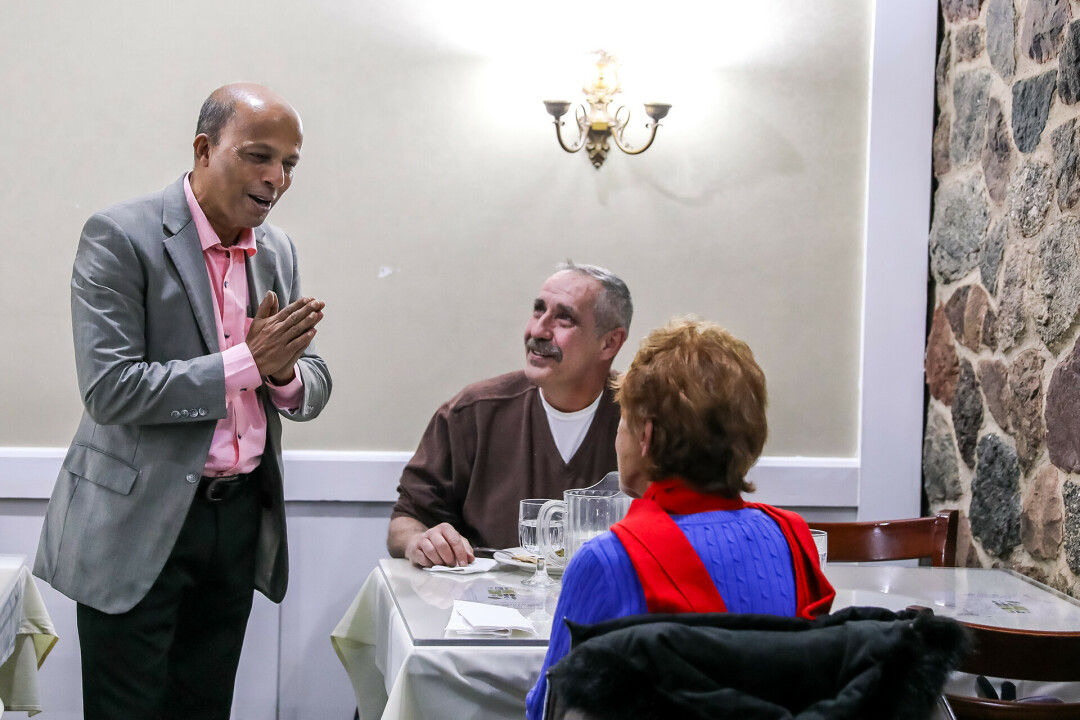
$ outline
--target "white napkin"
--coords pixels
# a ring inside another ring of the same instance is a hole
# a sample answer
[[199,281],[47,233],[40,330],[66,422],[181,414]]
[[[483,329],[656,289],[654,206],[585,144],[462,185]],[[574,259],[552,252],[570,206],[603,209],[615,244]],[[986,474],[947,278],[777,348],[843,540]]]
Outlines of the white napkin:
[[473,562],[466,566],[454,566],[436,565],[425,569],[435,572],[446,572],[458,574],[468,574],[486,572],[493,569],[497,564],[494,559],[486,558],[477,558]]
[[459,600],[455,600],[452,613],[446,628],[447,637],[460,636],[486,636],[509,637],[516,631],[530,635],[536,635],[535,627],[515,608]]

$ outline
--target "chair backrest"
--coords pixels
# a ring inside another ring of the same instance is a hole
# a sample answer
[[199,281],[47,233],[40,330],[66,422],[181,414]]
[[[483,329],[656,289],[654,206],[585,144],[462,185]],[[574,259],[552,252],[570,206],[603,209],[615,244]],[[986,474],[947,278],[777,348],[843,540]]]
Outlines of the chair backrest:
[[828,532],[828,557],[829,561],[848,562],[895,560],[929,558],[934,567],[955,567],[958,518],[958,510],[943,510],[934,517],[870,522],[808,522],[811,529],[820,529]]
[[[974,648],[958,669],[969,674],[1020,680],[1055,682],[1080,682],[1080,632],[1036,632],[968,624]],[[1014,718],[1028,720],[1055,720],[1059,718],[1080,718],[1080,703],[1046,704],[1008,701],[947,695],[947,700],[957,720],[990,720]]]
[[545,720],[608,720],[725,717],[751,718],[804,717],[871,718],[875,720],[908,720],[927,717],[926,711],[937,702],[950,670],[959,664],[966,638],[960,622],[928,612],[901,611],[894,613],[882,608],[851,607],[813,619],[730,613],[651,614],[617,618],[586,627],[568,621],[573,649],[549,670]]

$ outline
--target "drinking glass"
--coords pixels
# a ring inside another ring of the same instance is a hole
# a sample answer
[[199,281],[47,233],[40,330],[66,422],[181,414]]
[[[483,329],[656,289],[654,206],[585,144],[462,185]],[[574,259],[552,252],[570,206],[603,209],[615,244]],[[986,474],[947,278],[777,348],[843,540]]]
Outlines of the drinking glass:
[[810,531],[817,549],[819,558],[819,566],[823,569],[826,563],[827,557],[827,532],[822,530],[812,529]]
[[547,574],[545,557],[540,550],[538,520],[539,512],[548,499],[526,499],[520,501],[519,510],[519,540],[521,547],[536,559],[536,568],[532,576],[522,581],[523,585],[533,587],[544,587],[558,584],[558,581],[551,578]]

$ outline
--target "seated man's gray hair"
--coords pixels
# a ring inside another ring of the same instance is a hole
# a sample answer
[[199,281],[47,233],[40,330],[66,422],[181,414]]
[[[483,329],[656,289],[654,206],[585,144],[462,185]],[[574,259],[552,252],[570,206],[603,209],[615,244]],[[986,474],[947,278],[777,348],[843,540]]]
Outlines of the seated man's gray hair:
[[616,328],[629,329],[633,312],[633,306],[629,289],[623,280],[605,268],[587,264],[577,264],[568,259],[565,263],[560,263],[557,267],[557,271],[570,271],[591,277],[601,283],[601,291],[597,297],[594,312],[598,335]]

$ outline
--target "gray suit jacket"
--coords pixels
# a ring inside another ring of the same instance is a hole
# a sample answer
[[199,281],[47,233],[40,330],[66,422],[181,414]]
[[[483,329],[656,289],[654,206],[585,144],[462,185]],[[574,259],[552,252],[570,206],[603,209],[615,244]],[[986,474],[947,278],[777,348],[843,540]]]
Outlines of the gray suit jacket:
[[[115,206],[93,215],[84,226],[73,268],[71,299],[76,364],[84,412],[49,502],[33,573],[72,599],[108,613],[126,612],[145,596],[171,553],[194,496],[218,420],[226,416],[224,375],[208,277],[199,238],[186,201],[182,177],[162,191]],[[268,420],[266,445],[258,474],[265,492],[257,553],[255,586],[274,602],[284,597],[288,575],[279,416],[263,387],[258,389]],[[281,307],[302,295],[295,248],[286,234],[268,224],[255,229],[257,252],[247,263],[252,311],[268,289],[277,292]],[[302,406],[290,419],[306,421],[318,416],[330,396],[332,383],[326,364],[310,347],[299,363],[304,389]]]

